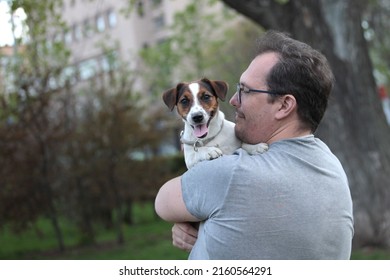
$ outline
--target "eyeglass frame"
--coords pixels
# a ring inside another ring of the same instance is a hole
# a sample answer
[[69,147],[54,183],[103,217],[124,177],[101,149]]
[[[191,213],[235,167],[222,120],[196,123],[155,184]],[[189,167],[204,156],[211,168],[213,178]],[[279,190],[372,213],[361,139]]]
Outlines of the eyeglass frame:
[[237,90],[238,96],[238,100],[241,105],[241,92],[248,93],[252,92],[263,93],[274,95],[282,95],[284,94],[273,91],[262,90],[247,88],[239,83],[237,83],[236,92]]

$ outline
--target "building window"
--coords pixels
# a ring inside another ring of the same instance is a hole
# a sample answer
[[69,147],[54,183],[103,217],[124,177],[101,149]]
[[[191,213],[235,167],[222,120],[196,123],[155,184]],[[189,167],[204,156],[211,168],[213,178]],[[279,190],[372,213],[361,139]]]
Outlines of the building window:
[[93,77],[97,74],[98,70],[98,64],[96,60],[94,59],[90,59],[84,61],[79,64],[79,74],[80,80],[85,80],[89,79]]
[[76,74],[76,70],[74,66],[68,66],[63,69],[59,77],[58,82],[59,86],[63,87],[64,86],[65,86],[67,82],[71,85],[72,85],[76,84],[77,80]]
[[53,43],[52,40],[46,40],[45,45],[48,50],[49,50],[53,47]]
[[154,25],[156,30],[161,30],[165,25],[165,20],[164,15],[159,15],[161,16],[156,17],[153,19]]
[[116,13],[112,10],[108,11],[107,14],[108,24],[110,28],[114,28],[117,24],[117,17]]
[[67,29],[69,30],[66,30],[64,34],[64,38],[65,44],[71,44],[73,40],[73,38],[72,29]]
[[118,65],[118,55],[116,51],[112,51],[110,52],[105,54],[101,59],[101,68],[103,72],[108,72],[114,70]]
[[106,27],[105,20],[104,16],[102,15],[98,15],[96,18],[96,30],[99,32],[104,32]]
[[53,43],[62,43],[63,41],[63,35],[62,33],[58,33],[54,35],[53,39]]
[[86,19],[83,23],[83,35],[87,38],[92,36],[93,32],[93,25],[92,27],[91,23],[89,19]]
[[80,41],[82,38],[82,30],[80,25],[74,25],[73,28],[73,34],[75,41]]
[[144,15],[144,6],[142,1],[138,1],[137,4],[137,12],[140,17],[143,17]]
[[153,7],[154,5],[155,7],[161,5],[162,0],[152,0]]

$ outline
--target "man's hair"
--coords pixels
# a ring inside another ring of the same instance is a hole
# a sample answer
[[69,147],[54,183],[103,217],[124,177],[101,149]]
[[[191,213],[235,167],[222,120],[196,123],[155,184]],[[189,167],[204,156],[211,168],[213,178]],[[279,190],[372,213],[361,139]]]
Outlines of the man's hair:
[[[305,43],[292,39],[286,34],[275,31],[267,31],[258,41],[257,55],[269,52],[275,52],[279,55],[279,60],[271,70],[266,80],[269,90],[285,94],[290,94],[294,96],[298,105],[298,114],[303,124],[308,125],[311,129],[313,133],[316,130],[326,110],[329,96],[334,84],[334,77],[331,69],[325,56]],[[277,97],[277,95],[271,96],[273,102]]]

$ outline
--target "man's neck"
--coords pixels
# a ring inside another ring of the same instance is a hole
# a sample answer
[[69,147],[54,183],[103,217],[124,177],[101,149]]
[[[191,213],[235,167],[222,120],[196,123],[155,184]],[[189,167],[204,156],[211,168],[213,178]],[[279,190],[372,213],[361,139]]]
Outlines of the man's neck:
[[275,132],[270,138],[267,142],[267,144],[271,144],[274,142],[286,139],[301,137],[306,136],[313,134],[311,130],[307,128],[303,128],[300,122],[296,121],[294,122],[290,122],[283,126],[282,126],[277,130]]

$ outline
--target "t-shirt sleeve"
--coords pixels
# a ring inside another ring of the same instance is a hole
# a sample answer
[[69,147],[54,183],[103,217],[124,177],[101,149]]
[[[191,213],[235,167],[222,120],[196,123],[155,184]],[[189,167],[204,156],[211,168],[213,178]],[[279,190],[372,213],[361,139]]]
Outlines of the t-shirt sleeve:
[[194,216],[202,220],[207,219],[218,213],[226,196],[231,178],[236,155],[225,155],[219,158],[209,161],[204,161],[197,164],[192,168],[183,174],[181,183],[183,198],[188,211]]

